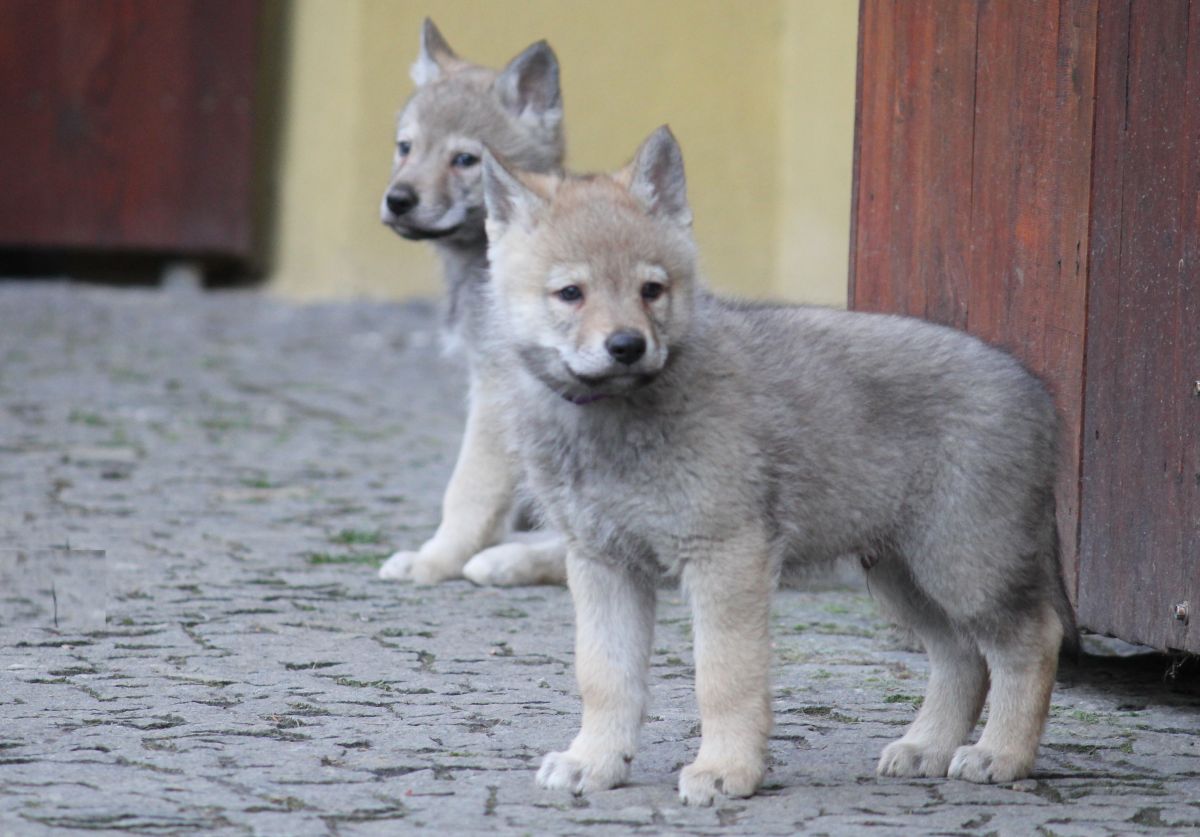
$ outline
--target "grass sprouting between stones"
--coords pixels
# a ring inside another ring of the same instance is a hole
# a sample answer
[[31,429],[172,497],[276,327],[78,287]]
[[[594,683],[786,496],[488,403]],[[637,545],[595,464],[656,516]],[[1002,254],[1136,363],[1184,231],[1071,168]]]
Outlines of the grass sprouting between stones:
[[333,543],[343,545],[377,545],[385,542],[385,534],[380,530],[350,529],[343,529],[330,536],[329,540]]
[[311,565],[361,565],[379,567],[389,557],[389,553],[382,552],[360,553],[343,553],[339,554],[322,552],[310,552],[305,556],[307,562]]

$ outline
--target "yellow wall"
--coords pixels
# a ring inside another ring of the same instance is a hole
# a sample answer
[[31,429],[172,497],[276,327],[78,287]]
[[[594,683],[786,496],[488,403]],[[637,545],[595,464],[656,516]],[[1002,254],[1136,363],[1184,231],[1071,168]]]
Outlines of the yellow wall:
[[293,297],[429,295],[438,291],[438,269],[429,247],[401,240],[378,223],[377,209],[389,172],[394,115],[412,89],[407,70],[416,54],[420,21],[429,13],[458,54],[477,62],[498,67],[541,36],[552,43],[562,67],[569,167],[610,170],[624,164],[643,137],[660,124],[669,122],[683,146],[703,268],[714,286],[739,293],[845,304],[857,3],[852,0],[528,0],[497,2],[478,0],[297,0],[291,8],[285,75],[287,87],[281,134],[280,187],[270,288]]
[[857,3],[849,0],[789,0],[785,3],[779,80],[784,99],[780,109],[781,167],[776,226],[776,263],[775,294],[785,299],[843,306],[847,303],[847,285],[857,37]]

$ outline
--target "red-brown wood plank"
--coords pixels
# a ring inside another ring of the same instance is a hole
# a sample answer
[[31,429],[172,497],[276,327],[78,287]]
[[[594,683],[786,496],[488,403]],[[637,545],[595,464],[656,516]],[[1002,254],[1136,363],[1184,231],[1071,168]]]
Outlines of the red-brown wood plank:
[[1068,586],[1074,588],[1079,498],[1079,458],[1087,262],[1096,0],[954,3],[863,0],[860,24],[860,63],[850,302],[855,309],[907,313],[962,327],[1012,351],[1050,384],[1063,418],[1064,449],[1058,499]]
[[1068,589],[1075,588],[1085,319],[1096,8],[1096,0],[1064,0],[1060,3],[1030,1],[981,3],[976,81],[976,116],[967,328],[989,342],[1008,348],[1047,381],[1062,417],[1062,454],[1057,496]]
[[1173,391],[1184,403],[1178,404],[1183,450],[1181,471],[1182,543],[1180,582],[1177,589],[1190,604],[1190,619],[1186,625],[1176,623],[1171,626],[1172,641],[1195,653],[1200,653],[1200,0],[1191,0],[1189,5],[1185,102],[1187,110],[1184,132],[1186,171],[1177,186],[1180,190],[1182,245],[1178,276],[1184,287],[1178,313],[1179,354],[1184,375],[1192,379],[1192,397]]
[[246,257],[252,249],[253,101],[258,4],[249,0],[11,0],[0,5],[0,101],[7,103],[5,124],[0,140],[0,245],[20,246],[152,249]]
[[976,5],[971,2],[871,2],[861,4],[860,57],[868,71],[860,71],[855,202],[853,218],[850,303],[854,308],[905,313],[963,327],[966,323],[966,296],[960,278],[966,274],[969,244],[971,164],[976,27]]
[[[1103,3],[1100,16],[1097,91],[1084,454],[1082,569],[1079,586],[1079,616],[1084,626],[1155,646],[1200,650],[1200,403],[1193,390],[1200,368],[1200,3],[1183,0]],[[1192,614],[1190,627],[1172,617],[1174,605],[1188,600]]]

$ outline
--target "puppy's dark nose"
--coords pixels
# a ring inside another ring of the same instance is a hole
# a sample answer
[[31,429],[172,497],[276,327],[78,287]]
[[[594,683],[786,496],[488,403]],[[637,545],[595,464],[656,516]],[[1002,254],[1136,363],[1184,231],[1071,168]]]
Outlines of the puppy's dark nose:
[[626,365],[631,365],[635,363],[646,353],[646,340],[639,332],[630,330],[622,330],[614,333],[605,341],[606,349],[614,360]]
[[386,204],[390,212],[396,216],[403,216],[419,203],[418,195],[412,187],[405,185],[401,185],[388,192],[386,199]]

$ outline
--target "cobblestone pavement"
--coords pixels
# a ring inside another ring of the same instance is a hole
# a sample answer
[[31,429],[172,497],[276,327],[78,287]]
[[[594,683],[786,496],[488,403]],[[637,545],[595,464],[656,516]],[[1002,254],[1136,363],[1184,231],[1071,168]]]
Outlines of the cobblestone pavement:
[[[911,718],[927,677],[924,658],[897,645],[864,591],[782,592],[775,603],[775,730],[766,785],[759,796],[702,809],[681,808],[673,792],[676,774],[698,745],[687,616],[677,591],[664,590],[653,660],[653,707],[629,787],[577,799],[536,789],[532,777],[541,752],[567,744],[580,719],[572,672],[572,616],[567,592],[558,588],[480,589],[463,582],[422,589],[376,581],[375,566],[392,546],[418,543],[431,532],[460,431],[462,373],[438,355],[430,306],[353,303],[294,306],[253,294],[103,290],[55,283],[0,283],[0,539],[10,560],[21,550],[68,546],[81,551],[40,553],[87,571],[89,549],[106,551],[107,624],[70,627],[78,613],[65,601],[39,623],[0,630],[0,834],[83,832],[159,834],[618,834],[1061,834],[1194,833],[1200,826],[1200,700],[1194,676],[1164,658],[1084,663],[1062,672],[1035,777],[992,788],[947,780],[880,780],[872,773],[878,752]],[[21,602],[16,585],[0,591],[5,617],[37,611],[36,595]],[[56,576],[65,591],[73,574]]]

